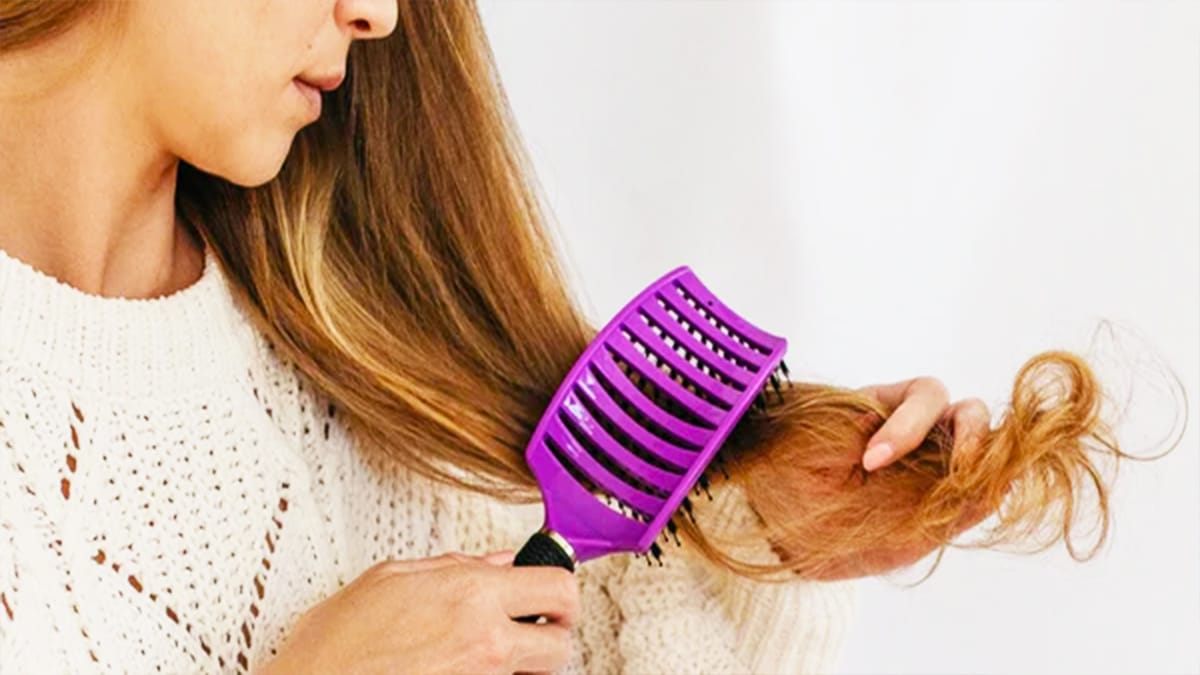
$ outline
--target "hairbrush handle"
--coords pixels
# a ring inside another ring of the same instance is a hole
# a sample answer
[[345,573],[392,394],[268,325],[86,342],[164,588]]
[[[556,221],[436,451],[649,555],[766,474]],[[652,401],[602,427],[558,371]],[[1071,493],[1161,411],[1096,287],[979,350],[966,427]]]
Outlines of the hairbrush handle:
[[[561,567],[573,573],[575,567],[573,551],[569,543],[559,535],[551,530],[543,528],[530,537],[514,558],[513,566],[554,566]],[[527,616],[516,617],[516,621],[528,623],[537,623],[539,618],[536,614]]]

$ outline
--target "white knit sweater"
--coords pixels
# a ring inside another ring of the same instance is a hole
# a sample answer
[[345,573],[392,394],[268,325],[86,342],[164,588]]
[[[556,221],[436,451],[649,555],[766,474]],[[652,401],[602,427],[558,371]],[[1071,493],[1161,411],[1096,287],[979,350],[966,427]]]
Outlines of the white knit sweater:
[[[541,524],[541,505],[513,506],[433,484],[404,470],[362,461],[333,408],[252,328],[210,253],[201,280],[177,293],[148,301],[87,295],[0,251],[0,673],[119,672],[247,672],[271,656],[300,614],[382,559],[426,557],[450,551],[480,553],[519,546]],[[854,604],[853,583],[758,584],[714,570],[683,550],[670,547],[661,568],[624,554],[586,562],[577,571],[583,611],[567,673],[817,672],[831,669]],[[727,490],[712,504],[697,499],[698,517],[736,527],[750,516],[741,495]]]

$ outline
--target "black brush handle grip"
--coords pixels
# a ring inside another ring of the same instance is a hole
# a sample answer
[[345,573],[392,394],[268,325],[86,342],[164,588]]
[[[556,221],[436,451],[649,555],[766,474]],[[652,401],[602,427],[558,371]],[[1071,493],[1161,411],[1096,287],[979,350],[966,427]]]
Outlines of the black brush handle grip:
[[[574,569],[574,564],[570,555],[551,537],[543,531],[539,531],[530,537],[514,558],[513,566],[554,566],[561,567],[573,573]],[[515,617],[516,621],[527,623],[537,623],[540,617],[536,615]]]

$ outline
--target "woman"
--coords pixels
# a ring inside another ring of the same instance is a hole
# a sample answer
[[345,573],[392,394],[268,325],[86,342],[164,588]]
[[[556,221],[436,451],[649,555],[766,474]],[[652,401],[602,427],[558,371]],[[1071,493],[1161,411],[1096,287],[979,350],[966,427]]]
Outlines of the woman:
[[[829,669],[847,617],[850,586],[819,581],[758,585],[680,550],[653,568],[624,555],[597,560],[577,571],[511,567],[512,549],[540,523],[535,490],[518,450],[562,375],[594,332],[570,302],[542,228],[544,217],[512,130],[473,4],[384,0],[204,0],[130,3],[0,0],[0,486],[0,672],[417,672],[812,671]],[[916,449],[937,421],[953,425],[961,442],[986,432],[990,413],[976,398],[949,406],[940,381],[920,379],[860,390],[891,412],[861,462],[875,470]],[[698,504],[700,524],[711,532],[743,527],[750,512],[734,490]],[[929,549],[914,549],[870,571],[912,561]],[[549,617],[537,626],[510,620],[529,613]]]

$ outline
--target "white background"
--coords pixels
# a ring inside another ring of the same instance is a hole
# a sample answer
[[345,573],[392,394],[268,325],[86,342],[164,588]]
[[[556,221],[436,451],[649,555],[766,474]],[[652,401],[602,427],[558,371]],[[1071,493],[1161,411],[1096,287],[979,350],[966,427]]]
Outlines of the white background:
[[[1133,401],[1119,434],[1128,451],[1144,455],[1177,440],[1176,451],[1155,462],[1121,464],[1112,498],[1114,517],[1109,541],[1094,560],[1077,564],[1061,545],[1036,556],[951,549],[930,579],[910,590],[932,559],[903,574],[860,582],[859,610],[840,661],[844,673],[1147,673],[1200,671],[1200,368],[1200,3],[1076,2],[547,2],[482,0],[481,9],[511,103],[562,232],[564,249],[590,315],[601,324],[641,287],[677,264],[689,264],[706,284],[749,319],[789,338],[793,377],[853,387],[931,374],[946,382],[954,399],[979,395],[999,414],[1020,365],[1039,351],[1062,348],[1095,357],[1099,375]],[[1187,390],[1188,427],[1180,439],[1184,403],[1155,372],[1155,358],[1179,376]],[[1115,336],[1093,343],[1101,319],[1114,322]]]

